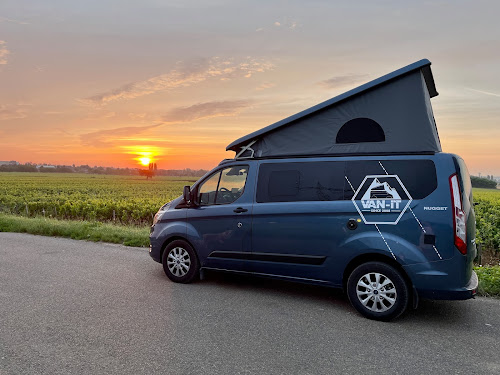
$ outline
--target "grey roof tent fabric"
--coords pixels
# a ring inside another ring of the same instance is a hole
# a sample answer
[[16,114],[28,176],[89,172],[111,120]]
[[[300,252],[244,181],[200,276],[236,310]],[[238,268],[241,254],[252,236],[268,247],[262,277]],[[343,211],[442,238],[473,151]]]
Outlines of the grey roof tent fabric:
[[[424,59],[402,68],[294,115],[234,141],[225,149],[236,151],[236,157],[263,157],[316,155],[400,153],[433,153],[442,151],[431,105],[430,98],[438,95],[430,67],[431,61]],[[349,120],[351,125],[354,119],[369,119],[379,124],[383,131],[383,140],[364,142],[338,143],[338,132]]]

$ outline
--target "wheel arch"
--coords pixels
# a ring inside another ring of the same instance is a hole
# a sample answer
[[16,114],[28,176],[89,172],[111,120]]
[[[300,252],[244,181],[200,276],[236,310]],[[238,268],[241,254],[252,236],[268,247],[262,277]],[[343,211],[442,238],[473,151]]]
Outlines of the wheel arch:
[[165,250],[168,245],[174,241],[179,240],[180,240],[184,241],[190,245],[197,257],[198,257],[198,255],[195,248],[191,242],[186,238],[182,236],[178,235],[174,235],[174,236],[168,238],[162,245],[160,252],[160,259],[163,259],[163,255]]
[[410,295],[413,295],[415,289],[411,280],[407,273],[401,265],[401,264],[392,258],[383,254],[377,253],[368,253],[359,255],[352,259],[347,265],[344,270],[342,281],[342,286],[344,291],[348,290],[347,289],[347,282],[350,275],[354,269],[362,264],[369,262],[380,262],[385,263],[397,269],[401,274],[407,284]]

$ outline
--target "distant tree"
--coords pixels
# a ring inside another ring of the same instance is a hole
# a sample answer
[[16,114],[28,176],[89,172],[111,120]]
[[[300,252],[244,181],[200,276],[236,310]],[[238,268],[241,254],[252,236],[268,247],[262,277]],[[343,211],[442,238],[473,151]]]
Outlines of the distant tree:
[[9,164],[1,165],[0,167],[0,171],[3,172],[37,172],[37,170],[36,165],[34,165],[30,163],[25,163],[27,164],[17,164],[19,165],[13,164]]
[[488,178],[481,177],[471,176],[471,179],[472,187],[483,188],[496,189],[497,184],[496,181],[492,180]]
[[153,177],[154,175],[154,171],[150,169],[146,170],[140,169],[139,171],[139,175],[142,176],[146,176],[147,179],[149,179]]

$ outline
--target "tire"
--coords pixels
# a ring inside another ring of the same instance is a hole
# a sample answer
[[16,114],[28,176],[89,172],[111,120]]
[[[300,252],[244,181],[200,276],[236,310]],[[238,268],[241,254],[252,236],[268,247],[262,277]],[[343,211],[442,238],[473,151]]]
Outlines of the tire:
[[357,267],[350,275],[347,284],[347,291],[348,297],[353,307],[366,318],[381,321],[389,321],[396,318],[405,312],[407,308],[409,300],[409,289],[405,280],[399,271],[393,267],[385,263],[379,262],[368,262]]
[[196,254],[194,250],[186,241],[180,240],[176,240],[168,244],[163,253],[162,260],[163,268],[165,273],[170,280],[179,283],[189,283],[199,277],[199,262]]

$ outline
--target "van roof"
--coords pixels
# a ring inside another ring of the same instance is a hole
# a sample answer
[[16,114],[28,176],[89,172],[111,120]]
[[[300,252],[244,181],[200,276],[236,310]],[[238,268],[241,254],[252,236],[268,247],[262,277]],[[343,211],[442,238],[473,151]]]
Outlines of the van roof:
[[[401,80],[410,75],[420,76],[425,84],[427,99],[438,95],[430,66],[431,62],[425,58],[369,82],[326,101],[237,139],[226,147],[226,150],[234,150],[237,154],[252,141],[252,150],[261,149],[261,154],[256,156],[269,156],[283,153],[274,146],[275,152],[266,148],[263,140],[271,134],[274,136],[291,125],[300,123],[330,108],[336,108],[348,102],[356,103],[348,109],[355,109],[351,112],[363,113],[367,117],[376,117],[374,106],[365,103],[359,104],[353,100],[365,94],[375,93],[378,100],[382,100],[386,103],[395,97],[408,96],[406,106],[421,114],[428,111],[430,104],[420,103],[416,95],[412,96],[407,94],[419,90],[421,95],[423,85],[415,80],[406,82],[402,85],[394,85],[390,90],[380,91],[380,89]],[[407,151],[441,151],[436,129],[434,134],[427,134],[418,149],[411,149]],[[402,115],[397,108],[389,107],[394,114],[391,118],[385,120],[382,126],[387,126],[386,133],[391,131],[397,126],[402,127],[404,122],[398,117]],[[286,143],[290,137],[284,132],[280,134]],[[431,117],[427,122],[435,128],[434,120],[431,112]],[[317,126],[332,127],[332,122],[328,123],[324,122]],[[319,153],[323,153],[320,148],[326,145],[318,145]],[[425,127],[421,117],[419,126]],[[289,145],[293,148],[298,145],[301,150],[298,141],[297,144]],[[337,125],[336,132],[343,123]],[[308,149],[301,153],[311,153]],[[367,148],[373,152],[372,147]],[[360,151],[358,146],[355,151]],[[343,149],[338,151],[343,154]],[[410,123],[406,126],[415,125]]]

